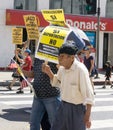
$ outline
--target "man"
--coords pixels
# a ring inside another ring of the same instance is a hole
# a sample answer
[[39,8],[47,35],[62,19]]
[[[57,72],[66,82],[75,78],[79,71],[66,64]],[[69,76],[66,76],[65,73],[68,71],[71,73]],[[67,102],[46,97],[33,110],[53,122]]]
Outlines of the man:
[[[56,111],[60,103],[60,98],[59,100],[60,92],[60,91],[58,87],[56,87],[52,88],[51,86],[49,76],[42,72],[42,65],[44,62],[44,61],[37,58],[36,57],[34,61],[33,70],[31,72],[23,71],[25,75],[25,76],[29,77],[34,78],[33,86],[35,95],[34,98],[32,108],[32,110],[30,122],[30,130],[40,130],[40,124],[43,117],[45,113],[46,112],[47,112],[50,124],[50,125],[52,124],[55,117]],[[48,62],[50,63],[47,64],[49,64],[54,73],[58,72],[57,71],[57,69],[56,64]],[[44,130],[50,130],[45,127],[46,129]],[[48,119],[43,119],[46,120]],[[48,124],[46,125],[48,126]]]
[[61,103],[56,115],[56,117],[53,123],[51,130],[86,130],[86,126],[88,128],[90,128],[91,124],[90,116],[91,112],[91,107],[94,103],[94,97],[91,83],[90,81],[88,72],[85,66],[81,63],[75,59],[75,55],[77,51],[77,47],[71,43],[66,43],[62,45],[62,46],[59,50],[59,55],[58,59],[59,61],[60,67],[57,74],[54,74],[50,68],[49,65],[45,64],[43,64],[42,68],[43,72],[44,72],[50,77],[52,86],[59,86],[61,89],[61,95],[62,103]]

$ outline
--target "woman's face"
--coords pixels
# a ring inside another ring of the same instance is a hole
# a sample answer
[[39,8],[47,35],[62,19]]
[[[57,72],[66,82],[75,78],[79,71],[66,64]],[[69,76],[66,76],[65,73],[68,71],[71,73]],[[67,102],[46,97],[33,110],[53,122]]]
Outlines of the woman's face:
[[14,53],[17,54],[19,54],[19,50],[15,49]]
[[88,50],[86,51],[84,51],[84,53],[86,56],[90,55],[90,51]]

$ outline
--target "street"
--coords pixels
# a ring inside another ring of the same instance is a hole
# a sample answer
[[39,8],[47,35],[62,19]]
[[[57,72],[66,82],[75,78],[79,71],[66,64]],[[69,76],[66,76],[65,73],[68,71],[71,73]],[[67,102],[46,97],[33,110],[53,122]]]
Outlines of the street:
[[95,101],[95,106],[93,107],[92,114],[92,129],[90,130],[113,130],[113,115],[112,117],[113,113],[113,89],[111,89],[109,85],[108,85],[106,89],[102,89],[102,86],[95,86],[95,90],[96,94],[95,99],[96,103]]
[[[8,90],[4,87],[6,86],[2,87],[0,85],[0,130],[29,130],[29,123],[30,115],[29,111],[31,110],[31,106],[32,102],[33,94],[30,94],[29,88],[25,88],[24,93],[25,94],[16,94],[16,91],[18,87],[16,85],[13,89],[13,91],[6,91]],[[113,88],[112,90],[108,85],[106,89],[102,89],[102,86],[95,86],[95,93],[96,91],[95,100],[95,105],[92,110],[92,126],[90,130],[113,130]]]
[[27,112],[31,110],[31,106],[32,102],[33,94],[30,93],[29,88],[25,88],[24,93],[25,94],[16,94],[16,91],[18,87],[14,86],[13,89],[13,91],[6,91],[8,90],[4,87],[1,87],[0,85],[0,130],[29,130],[29,124],[30,114],[31,113]]

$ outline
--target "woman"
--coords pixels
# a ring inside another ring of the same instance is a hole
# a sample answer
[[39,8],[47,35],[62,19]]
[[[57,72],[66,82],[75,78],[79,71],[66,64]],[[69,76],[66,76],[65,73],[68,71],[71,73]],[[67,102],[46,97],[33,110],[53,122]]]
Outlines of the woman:
[[[94,84],[92,80],[93,74],[92,76],[93,72],[92,74],[94,67],[94,57],[90,55],[91,53],[90,49],[86,47],[84,50],[85,55],[84,58],[84,63],[86,67],[88,70],[90,78],[92,85],[94,91]],[[95,95],[95,92],[94,93]]]
[[[13,58],[14,61],[11,62],[9,67],[12,66],[10,65],[14,63],[14,62],[15,60],[18,65],[22,65],[21,64],[23,61],[23,57],[21,53],[21,49],[20,48],[16,48],[14,52],[15,56]],[[19,76],[17,72],[17,66],[14,67],[13,65],[14,69],[13,67],[14,71],[12,75],[13,79],[9,86],[7,86],[7,89],[12,90],[12,88],[14,84],[17,79],[18,77],[19,79]]]

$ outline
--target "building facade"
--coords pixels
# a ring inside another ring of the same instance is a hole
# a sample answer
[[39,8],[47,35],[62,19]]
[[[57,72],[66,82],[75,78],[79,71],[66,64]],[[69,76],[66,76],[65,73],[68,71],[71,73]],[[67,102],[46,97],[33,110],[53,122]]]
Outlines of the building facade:
[[[27,14],[36,14],[39,19],[40,23],[40,28],[43,27],[47,26],[49,24],[45,21],[44,21],[40,13],[41,9],[50,9],[63,8],[65,13],[66,22],[72,26],[77,27],[85,31],[86,33],[89,37],[94,47],[96,47],[97,29],[97,14],[87,14],[86,5],[87,5],[86,0],[45,0],[16,0],[4,0],[0,5],[0,40],[1,38],[0,56],[1,58],[0,67],[6,67],[9,63],[14,54],[15,44],[12,44],[12,28],[15,27],[22,27],[24,28],[24,32],[23,41],[27,40],[27,36],[25,26],[22,20],[22,15]],[[99,43],[99,55],[98,53],[99,61],[99,68],[103,68],[104,64],[107,60],[111,60],[113,66],[113,50],[112,52],[113,44],[113,29],[112,25],[113,21],[113,15],[111,9],[112,11],[113,5],[113,0],[100,0],[100,22]],[[34,54],[35,42],[31,41],[30,48],[33,52]],[[96,6],[98,6],[98,2],[97,0]]]

